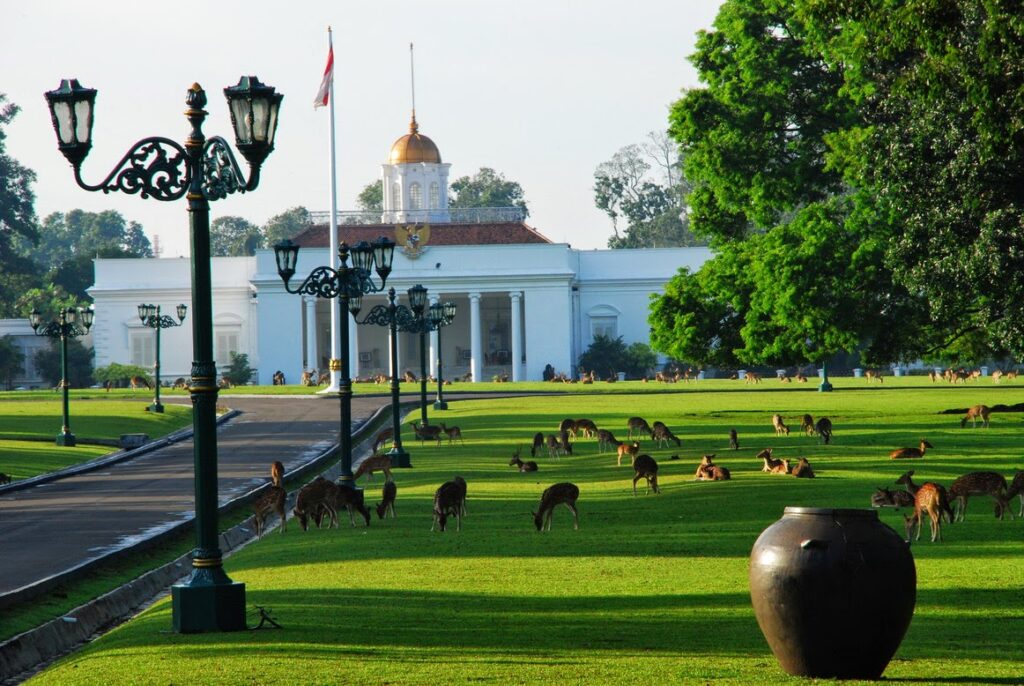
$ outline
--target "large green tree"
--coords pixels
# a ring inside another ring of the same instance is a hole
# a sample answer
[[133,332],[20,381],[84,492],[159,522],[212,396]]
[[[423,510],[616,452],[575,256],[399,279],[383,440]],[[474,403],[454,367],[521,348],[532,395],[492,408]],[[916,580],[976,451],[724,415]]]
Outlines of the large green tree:
[[13,379],[18,375],[22,374],[24,370],[24,355],[18,346],[14,344],[13,336],[7,335],[0,338],[0,380],[2,380],[6,390],[11,390]]
[[491,168],[483,167],[474,175],[460,177],[450,184],[450,190],[453,194],[449,201],[449,207],[456,208],[516,207],[521,209],[526,217],[529,213],[523,190],[520,183],[508,180],[500,173]]
[[254,255],[256,250],[264,246],[264,237],[259,227],[245,219],[237,216],[223,216],[213,220],[210,225],[210,243],[211,255],[220,257],[235,256],[249,256]]
[[379,181],[372,181],[365,186],[359,194],[357,198],[357,206],[359,210],[366,212],[374,212],[379,213],[383,211],[383,196],[382,183]]
[[272,217],[265,223],[262,229],[265,245],[270,247],[286,239],[291,240],[309,227],[311,222],[309,212],[305,207],[296,206]]
[[137,222],[129,222],[117,211],[109,210],[97,213],[76,209],[65,213],[58,212],[48,215],[44,220],[39,242],[34,246],[22,241],[22,252],[47,271],[60,267],[65,261],[78,257],[95,257],[99,251],[131,257],[153,257],[152,248],[141,227]]
[[40,268],[15,248],[24,243],[31,245],[38,239],[38,229],[34,206],[35,198],[32,185],[36,177],[33,171],[25,167],[6,153],[6,133],[4,129],[20,111],[16,105],[7,102],[6,95],[0,93],[0,317],[18,316],[13,307],[16,296],[38,283]]

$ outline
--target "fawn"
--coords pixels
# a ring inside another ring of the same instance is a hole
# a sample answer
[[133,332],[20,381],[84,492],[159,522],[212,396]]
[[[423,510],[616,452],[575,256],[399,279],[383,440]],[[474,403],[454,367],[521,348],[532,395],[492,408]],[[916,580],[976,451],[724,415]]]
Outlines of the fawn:
[[782,415],[777,414],[772,415],[772,422],[776,435],[789,435],[790,431],[789,427],[785,425]]
[[832,422],[826,417],[821,417],[814,425],[815,432],[820,436],[824,444],[830,444],[833,432]]
[[543,432],[536,432],[533,438],[533,443],[531,449],[531,457],[537,457],[537,452],[543,448],[545,444],[545,438]]
[[546,529],[550,532],[553,510],[557,505],[564,504],[573,513],[574,521],[574,530],[578,530],[578,512],[576,506],[576,502],[579,496],[579,488],[574,484],[567,482],[554,484],[546,489],[542,494],[537,512],[533,512],[534,522],[538,531],[544,531],[546,523]]
[[396,518],[396,514],[394,508],[394,504],[397,493],[397,487],[394,481],[385,481],[382,491],[382,501],[376,505],[376,509],[379,519],[384,519],[389,512],[392,518]]
[[461,531],[462,502],[464,498],[462,487],[454,481],[448,481],[441,485],[435,492],[433,503],[433,520],[431,531],[437,526],[441,532],[446,531],[448,516],[455,516],[457,521],[457,531]]
[[738,435],[736,429],[731,429],[729,435],[729,445],[730,449],[735,450],[739,450]]
[[872,508],[891,507],[897,508],[906,507],[912,507],[914,504],[914,496],[905,490],[892,490],[880,487],[871,495],[871,504]]
[[[989,471],[978,471],[969,473],[959,477],[952,483],[948,491],[949,497],[953,500],[954,510],[954,521],[965,521],[968,498],[972,495],[991,495],[996,502],[998,515],[1000,519],[1007,509],[1004,505],[1008,502],[1007,491],[1007,481],[1001,474]],[[1011,520],[1014,515],[1010,512]]]
[[440,426],[424,425],[414,422],[412,425],[416,438],[422,442],[426,440],[431,440],[436,441],[436,445],[440,448],[441,442],[441,436],[442,430]]
[[353,476],[354,481],[364,474],[367,474],[368,478],[372,480],[373,471],[383,471],[386,481],[391,481],[393,477],[391,472],[392,462],[390,457],[386,455],[372,455],[362,460]]
[[633,464],[635,461],[639,452],[640,446],[639,442],[634,441],[630,444],[621,443],[617,447],[617,451],[618,457],[617,462],[617,466],[621,466],[622,459],[624,455],[629,455],[631,464]]
[[279,460],[271,465],[271,474],[272,484],[267,491],[254,502],[254,520],[257,538],[261,538],[265,530],[266,517],[272,512],[277,513],[281,521],[279,528],[282,534],[286,531],[286,520],[285,503],[287,494],[283,486],[284,466]]
[[972,428],[976,428],[978,418],[982,419],[984,429],[989,427],[989,417],[992,411],[987,405],[979,404],[969,408],[965,417],[961,421],[961,428],[965,427],[967,421],[972,420]]
[[815,430],[814,421],[812,415],[808,414],[803,414],[801,421],[801,430],[809,436],[813,436],[815,434]]
[[914,525],[916,524],[917,532],[915,540],[919,540],[922,526],[922,513],[927,513],[930,521],[932,542],[941,541],[941,525],[943,510],[943,493],[938,489],[942,488],[935,483],[927,482],[920,487],[914,497],[914,515],[905,516],[907,539],[909,544]]
[[657,480],[658,464],[651,456],[644,454],[636,457],[633,463],[635,473],[633,479],[633,494],[636,495],[636,484],[638,480],[642,478],[646,480],[647,484],[645,495],[652,489],[658,495],[660,491]]
[[310,517],[314,517],[319,527],[322,508],[329,515],[331,521],[336,520],[336,515],[329,500],[329,493],[333,484],[321,476],[319,476],[299,490],[293,510],[293,515],[297,518],[303,531],[308,530],[308,522]]
[[584,418],[575,420],[574,428],[571,432],[574,438],[582,432],[584,437],[588,438],[596,436],[598,432],[598,429],[595,423],[589,419]]
[[509,462],[509,466],[516,466],[521,473],[532,472],[536,472],[538,469],[538,464],[533,460],[524,462],[520,459],[520,451],[518,448]]
[[890,453],[890,459],[901,459],[924,458],[927,448],[934,448],[934,446],[924,439],[922,438],[918,448],[903,448],[895,450]]
[[[936,488],[940,496],[939,501],[940,514],[945,521],[952,523],[954,520],[954,514],[950,506],[948,493],[944,487],[939,484],[932,482],[925,482]],[[907,491],[916,498],[916,496],[921,487],[914,483],[911,479],[915,471],[911,470],[900,476],[896,481],[896,485],[904,485]]]
[[461,430],[459,426],[446,427],[445,423],[441,422],[440,425],[441,430],[448,436],[449,444],[452,444],[453,440],[457,439],[464,444]]
[[659,447],[666,447],[669,441],[674,442],[677,447],[681,446],[681,442],[664,423],[657,421],[653,424],[651,438],[656,441]]
[[815,476],[814,472],[808,460],[804,457],[800,457],[797,464],[792,468],[792,476],[799,478],[814,478]]
[[376,436],[372,445],[372,452],[377,453],[386,445],[388,441],[393,441],[394,437],[393,428],[384,428]]
[[636,432],[638,437],[643,434],[651,435],[652,429],[646,420],[640,417],[630,417],[627,422],[628,434],[628,439],[632,440],[634,432]]

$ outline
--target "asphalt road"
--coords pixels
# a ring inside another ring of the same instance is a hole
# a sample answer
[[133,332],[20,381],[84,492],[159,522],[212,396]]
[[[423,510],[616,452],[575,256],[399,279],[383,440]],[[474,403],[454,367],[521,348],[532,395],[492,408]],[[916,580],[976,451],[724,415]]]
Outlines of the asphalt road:
[[[0,594],[11,592],[135,543],[194,517],[193,442],[190,438],[115,465],[0,496],[0,537],[4,549],[0,559]],[[242,413],[218,428],[219,499],[222,504],[267,481],[271,462],[281,460],[289,472],[338,441],[339,409],[337,398],[299,396],[246,398],[231,396],[221,401]],[[389,397],[353,397],[353,425],[370,417],[377,408],[390,402]]]

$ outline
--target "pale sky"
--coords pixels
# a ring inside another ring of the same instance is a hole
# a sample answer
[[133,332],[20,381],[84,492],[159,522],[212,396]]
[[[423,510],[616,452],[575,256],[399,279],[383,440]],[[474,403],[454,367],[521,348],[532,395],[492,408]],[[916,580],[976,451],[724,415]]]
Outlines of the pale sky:
[[82,168],[85,181],[98,184],[136,140],[157,135],[183,141],[190,129],[183,114],[185,92],[197,80],[208,92],[204,133],[234,140],[222,89],[249,73],[284,93],[275,150],[265,162],[259,189],[212,203],[210,216],[239,215],[257,224],[297,204],[315,210],[329,210],[328,110],[311,106],[327,60],[327,25],[334,29],[336,121],[339,209],[354,209],[357,192],[377,178],[393,141],[407,132],[410,112],[409,42],[415,43],[416,107],[420,131],[436,142],[453,180],[487,166],[522,184],[530,211],[529,223],[552,240],[583,248],[604,248],[613,230],[609,219],[593,205],[593,170],[625,145],[642,142],[649,131],[666,129],[668,108],[683,89],[699,85],[690,62],[697,30],[710,28],[721,0],[523,0],[499,3],[479,0],[390,0],[386,2],[270,2],[266,0],[163,3],[111,0],[4,1],[0,33],[0,91],[22,110],[7,129],[7,153],[37,173],[36,210],[40,220],[54,211],[113,209],[142,224],[151,241],[158,234],[164,257],[188,254],[187,204],[84,191],[75,184],[71,168],[59,152],[43,95],[69,76],[98,91],[92,149]]

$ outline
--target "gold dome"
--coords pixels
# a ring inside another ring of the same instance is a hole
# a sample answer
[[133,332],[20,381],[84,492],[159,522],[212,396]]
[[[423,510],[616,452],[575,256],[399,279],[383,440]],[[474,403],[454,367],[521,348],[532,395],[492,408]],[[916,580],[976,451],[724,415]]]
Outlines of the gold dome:
[[441,163],[441,157],[437,146],[430,138],[418,133],[418,126],[414,113],[409,126],[409,133],[396,140],[391,148],[389,156],[389,163],[393,164],[416,163]]

